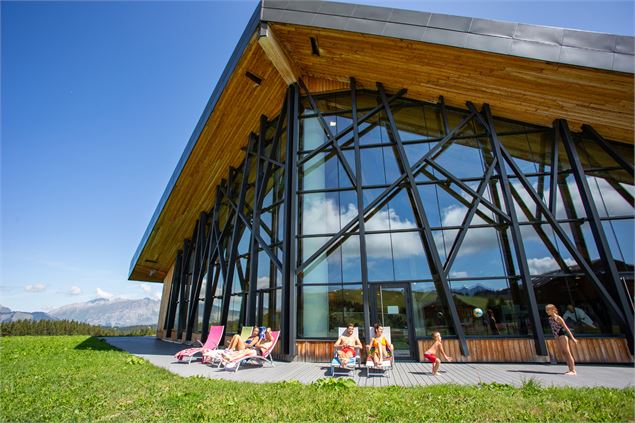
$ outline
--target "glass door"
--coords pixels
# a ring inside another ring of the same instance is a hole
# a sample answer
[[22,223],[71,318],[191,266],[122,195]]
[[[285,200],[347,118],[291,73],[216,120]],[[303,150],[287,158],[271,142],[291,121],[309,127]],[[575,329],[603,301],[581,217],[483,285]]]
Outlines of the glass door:
[[416,346],[414,340],[414,335],[411,331],[412,323],[412,317],[410,295],[410,284],[391,284],[389,285],[371,285],[371,325],[378,322],[383,326],[391,328],[391,340],[395,348],[395,357],[409,359],[415,357]]

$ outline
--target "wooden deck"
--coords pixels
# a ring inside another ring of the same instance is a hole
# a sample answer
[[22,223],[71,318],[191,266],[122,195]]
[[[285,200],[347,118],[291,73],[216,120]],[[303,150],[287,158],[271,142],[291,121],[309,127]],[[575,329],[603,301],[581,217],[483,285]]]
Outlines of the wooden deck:
[[[578,365],[578,375],[574,377],[562,375],[567,370],[565,365],[527,364],[506,363],[502,364],[486,363],[443,363],[439,376],[431,376],[431,364],[412,362],[397,362],[388,377],[375,376],[368,378],[364,369],[350,371],[350,376],[360,386],[374,387],[398,385],[408,387],[450,383],[457,384],[502,383],[519,386],[532,377],[544,386],[571,386],[575,387],[600,386],[620,388],[635,385],[635,370],[634,366],[602,365]],[[190,364],[177,362],[173,357],[174,353],[184,348],[182,344],[171,343],[159,340],[153,337],[110,337],[104,339],[111,345],[141,357],[156,365],[184,377],[197,376],[244,382],[262,383],[295,380],[307,384],[330,375],[329,363],[283,362],[275,362],[275,367],[264,367],[248,366],[242,367],[236,372],[230,372],[196,362]]]

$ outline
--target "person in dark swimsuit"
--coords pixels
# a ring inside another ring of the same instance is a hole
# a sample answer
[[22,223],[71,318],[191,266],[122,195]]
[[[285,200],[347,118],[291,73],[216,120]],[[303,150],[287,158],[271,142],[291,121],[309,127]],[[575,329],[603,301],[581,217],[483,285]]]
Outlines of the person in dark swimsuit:
[[227,349],[232,350],[241,351],[247,348],[253,347],[257,344],[260,339],[259,335],[260,331],[259,327],[254,327],[251,335],[247,340],[243,341],[238,334],[234,335],[230,341],[229,345]]
[[567,375],[577,375],[576,371],[575,362],[570,350],[569,339],[574,343],[577,343],[577,341],[561,316],[559,316],[557,308],[552,304],[548,304],[545,306],[545,310],[549,317],[549,323],[556,342],[556,343],[565,357],[569,371],[564,374]]

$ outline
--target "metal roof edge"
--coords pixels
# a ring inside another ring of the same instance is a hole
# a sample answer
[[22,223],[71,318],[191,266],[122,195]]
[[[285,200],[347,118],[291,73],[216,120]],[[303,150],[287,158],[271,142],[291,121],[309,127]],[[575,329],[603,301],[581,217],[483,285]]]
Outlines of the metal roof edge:
[[559,27],[510,22],[384,7],[316,0],[289,1],[285,0],[263,0],[263,20],[267,21],[346,31],[436,44],[510,56],[633,74],[635,70],[635,37]]
[[260,1],[255,9],[238,42],[215,87],[197,124],[185,148],[161,197],[131,261],[128,278],[130,281],[136,264],[163,210],[165,205],[193,150],[205,126],[224,90],[235,68],[243,54],[252,36],[256,31],[260,24],[262,13],[262,1]]

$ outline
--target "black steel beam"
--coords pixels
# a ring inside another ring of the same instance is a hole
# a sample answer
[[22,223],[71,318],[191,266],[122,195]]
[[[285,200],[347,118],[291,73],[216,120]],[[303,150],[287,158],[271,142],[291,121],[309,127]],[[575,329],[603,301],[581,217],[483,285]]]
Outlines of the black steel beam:
[[626,334],[630,351],[633,353],[633,327],[634,323],[633,314],[633,310],[628,299],[629,295],[619,277],[619,273],[611,252],[595,203],[588,185],[586,176],[567,123],[566,120],[558,120],[556,124],[559,124],[562,140],[570,162],[583,206],[585,210],[596,245],[598,253],[607,277],[612,284],[625,317],[625,324],[623,328]]
[[[334,244],[345,234],[349,231],[356,229],[359,223],[359,218],[355,217],[341,229],[338,233],[334,235],[321,247],[298,267],[298,272],[304,271],[311,263],[326,251]],[[426,163],[426,159],[434,155],[448,143],[452,140],[454,134],[461,130],[462,127],[476,115],[472,112],[467,116],[440,141],[421,158],[412,168],[412,173],[415,174],[419,172]],[[406,179],[406,175],[402,174],[388,187],[373,200],[364,210],[364,216],[370,212],[388,196],[396,188]]]
[[367,344],[370,340],[368,333],[371,324],[369,307],[370,303],[368,280],[367,251],[365,236],[365,225],[363,212],[364,208],[362,185],[362,168],[359,137],[359,132],[357,110],[357,93],[356,80],[350,77],[351,102],[352,106],[353,134],[355,158],[356,192],[359,228],[360,264],[361,268],[363,307],[363,314],[364,326],[363,331]]
[[178,297],[180,290],[180,280],[183,255],[183,250],[178,250],[176,257],[171,286],[165,326],[165,336],[169,338],[174,327]]
[[490,105],[484,104],[483,109],[485,116],[486,129],[490,136],[491,146],[494,156],[498,161],[496,165],[501,185],[503,200],[506,209],[511,221],[510,230],[519,269],[520,276],[524,286],[532,322],[536,353],[542,356],[548,355],[544,334],[542,329],[542,325],[532,281],[530,275],[527,259],[512,195],[509,181],[501,152],[502,146],[498,138],[489,106]]
[[288,86],[287,95],[287,118],[285,170],[284,213],[283,246],[282,250],[283,256],[283,268],[282,274],[283,280],[281,325],[282,335],[282,354],[290,358],[295,355],[296,347],[295,343],[297,331],[297,297],[296,274],[297,259],[296,255],[297,205],[297,152],[299,137],[299,124],[298,119],[299,97],[298,88],[296,84]]
[[455,332],[459,340],[461,350],[464,356],[469,356],[469,351],[461,322],[452,297],[452,293],[437,249],[423,203],[420,194],[418,190],[413,172],[401,140],[400,135],[387,99],[383,85],[381,83],[377,83],[379,94],[384,107],[384,111],[389,123],[389,134],[397,152],[397,160],[399,164],[401,172],[406,176],[407,187],[410,194],[411,202],[414,207],[415,214],[422,230],[422,242],[428,258],[428,263],[434,277],[441,286],[443,292],[441,293],[444,297],[448,307]]

